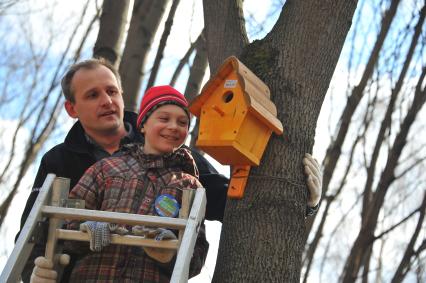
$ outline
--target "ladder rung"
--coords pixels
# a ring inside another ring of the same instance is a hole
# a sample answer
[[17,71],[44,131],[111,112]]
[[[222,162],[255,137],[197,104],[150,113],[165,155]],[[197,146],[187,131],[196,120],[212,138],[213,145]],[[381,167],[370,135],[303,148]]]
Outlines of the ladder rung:
[[86,220],[105,222],[120,224],[137,225],[145,225],[151,227],[165,227],[173,229],[184,229],[187,223],[186,219],[164,217],[144,215],[134,214],[115,212],[69,208],[49,206],[42,206],[42,213],[51,217],[70,220],[81,220],[88,221]]
[[[125,235],[123,236],[115,234],[111,234],[111,244],[115,244],[135,246],[141,246],[148,247],[169,249],[173,249],[178,250],[178,240],[167,240],[157,241],[153,239],[149,239],[143,238],[139,236],[129,235]],[[90,240],[88,233],[73,230],[57,229],[56,228],[56,232],[58,239],[69,240],[85,241],[89,242]]]

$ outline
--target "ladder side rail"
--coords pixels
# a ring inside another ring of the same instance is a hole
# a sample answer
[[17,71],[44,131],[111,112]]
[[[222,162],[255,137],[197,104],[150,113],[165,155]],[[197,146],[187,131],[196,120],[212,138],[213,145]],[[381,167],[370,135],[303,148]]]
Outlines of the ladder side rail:
[[[53,217],[49,219],[48,236],[46,246],[45,257],[53,262],[54,262],[54,258],[57,242],[56,229],[62,227],[63,220]],[[66,178],[56,178],[53,183],[52,187],[51,200],[51,206],[61,207],[61,200],[66,199],[68,195],[69,191],[70,184],[70,180]]]
[[44,182],[36,200],[16,242],[13,251],[9,257],[0,277],[0,282],[11,283],[18,282],[25,264],[29,257],[34,246],[34,243],[30,243],[36,226],[37,222],[41,220],[42,216],[41,210],[42,206],[48,202],[53,182],[55,178],[55,174],[48,174]]
[[[184,219],[188,219],[189,217],[190,211],[195,194],[196,190],[184,190],[182,194],[182,203],[181,207],[179,211],[179,218]],[[184,229],[180,230],[179,229],[178,239],[180,244],[182,240],[184,232]]]
[[181,244],[179,248],[175,265],[170,282],[173,283],[183,283],[188,281],[189,269],[190,263],[193,253],[198,233],[199,228],[203,220],[205,215],[206,203],[206,196],[204,188],[198,188],[194,199],[190,214],[188,219],[188,223],[185,229]]

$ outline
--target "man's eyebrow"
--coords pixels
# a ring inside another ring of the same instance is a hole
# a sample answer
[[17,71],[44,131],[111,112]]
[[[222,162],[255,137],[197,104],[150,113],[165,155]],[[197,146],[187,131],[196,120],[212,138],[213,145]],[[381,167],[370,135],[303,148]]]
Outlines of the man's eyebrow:
[[96,91],[96,87],[92,87],[94,88],[91,88],[85,91],[84,92],[83,94],[85,95],[90,93]]
[[107,85],[107,88],[112,89],[112,88],[118,90],[119,90],[119,87],[115,85],[111,84],[113,85]]

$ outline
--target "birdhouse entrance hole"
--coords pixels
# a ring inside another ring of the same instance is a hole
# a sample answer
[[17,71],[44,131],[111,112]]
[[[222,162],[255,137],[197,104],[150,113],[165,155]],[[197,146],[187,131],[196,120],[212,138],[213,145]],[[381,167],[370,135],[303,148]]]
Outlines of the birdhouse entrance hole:
[[223,96],[223,98],[222,96],[224,102],[227,103],[228,103],[232,100],[234,95],[233,92],[229,91],[227,91]]

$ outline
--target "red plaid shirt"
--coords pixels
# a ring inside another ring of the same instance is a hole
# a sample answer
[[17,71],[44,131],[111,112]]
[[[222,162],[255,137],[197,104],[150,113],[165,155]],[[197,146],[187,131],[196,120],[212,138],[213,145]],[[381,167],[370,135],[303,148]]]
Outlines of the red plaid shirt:
[[[155,199],[162,194],[171,194],[181,204],[182,190],[202,187],[197,178],[198,174],[195,164],[188,150],[182,148],[173,153],[161,156],[144,154],[140,145],[129,145],[127,150],[122,156],[103,159],[90,167],[70,193],[70,198],[85,199],[86,209],[91,209],[129,213],[137,213],[147,215],[156,215],[154,207]],[[174,263],[162,264],[152,259],[145,254],[142,248],[118,245],[111,245],[98,252],[89,251],[76,263],[71,276],[71,282],[169,282]],[[198,274],[203,266],[208,249],[203,223],[199,233],[191,263],[190,276]],[[72,222],[68,224],[68,229],[78,229],[78,223]],[[65,245],[69,247],[79,245],[73,242]],[[127,227],[130,231],[132,227]]]

